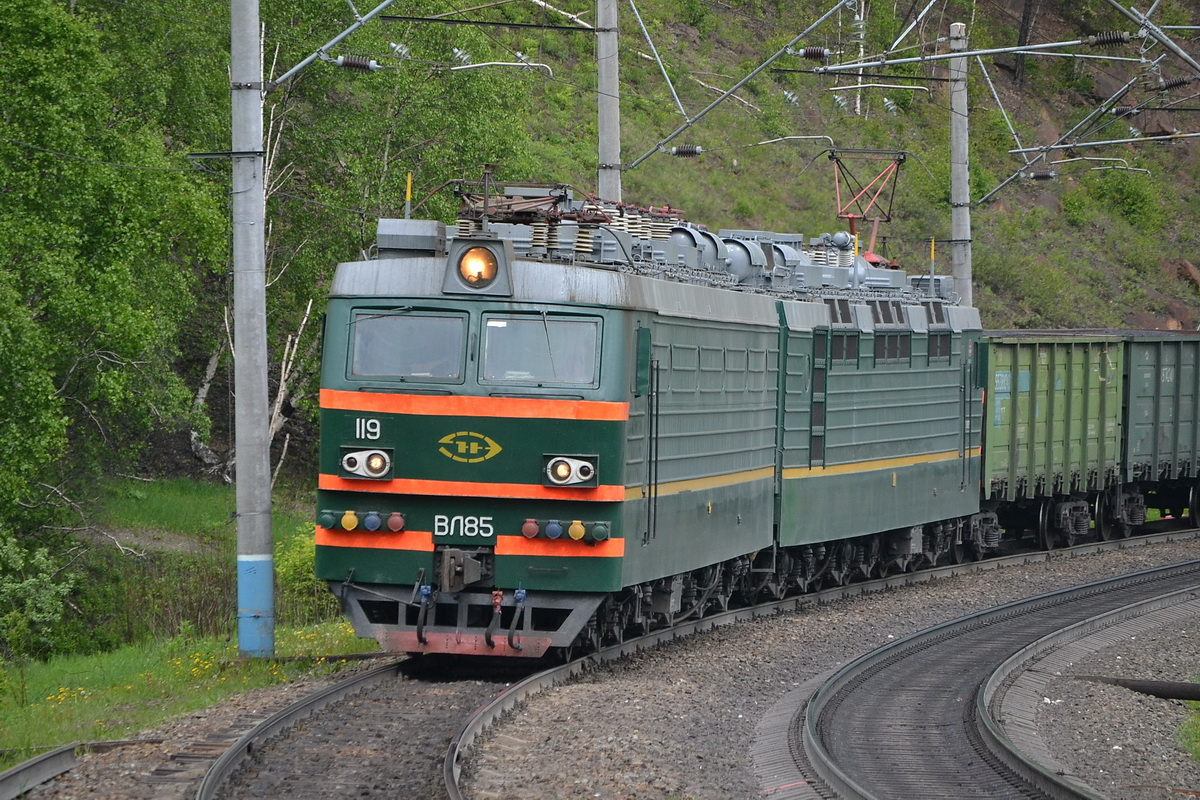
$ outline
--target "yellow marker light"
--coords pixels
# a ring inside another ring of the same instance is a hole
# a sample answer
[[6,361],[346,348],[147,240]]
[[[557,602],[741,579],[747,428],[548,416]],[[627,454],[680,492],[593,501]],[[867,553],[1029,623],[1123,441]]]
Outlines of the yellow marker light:
[[487,286],[496,278],[498,270],[498,264],[495,254],[489,249],[485,247],[471,247],[460,258],[458,268],[459,274],[468,285],[474,288],[482,288]]
[[574,520],[568,529],[568,534],[570,538],[577,541],[582,539],[585,534],[585,529],[580,520]]
[[341,525],[344,530],[353,530],[357,528],[359,520],[353,510],[347,510],[341,518]]

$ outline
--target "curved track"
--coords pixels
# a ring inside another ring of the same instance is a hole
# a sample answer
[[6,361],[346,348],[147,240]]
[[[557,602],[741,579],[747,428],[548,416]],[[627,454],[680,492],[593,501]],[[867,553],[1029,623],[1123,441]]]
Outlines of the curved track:
[[803,731],[805,751],[819,775],[843,797],[883,798],[1000,798],[1091,797],[1088,792],[1051,785],[1033,786],[1036,774],[1018,775],[994,755],[979,732],[978,718],[986,705],[977,697],[982,683],[1008,658],[1035,641],[1065,627],[1150,598],[1200,585],[1200,561],[1183,565],[1115,579],[1006,606],[940,626],[864,656],[836,673],[813,697],[808,706]]

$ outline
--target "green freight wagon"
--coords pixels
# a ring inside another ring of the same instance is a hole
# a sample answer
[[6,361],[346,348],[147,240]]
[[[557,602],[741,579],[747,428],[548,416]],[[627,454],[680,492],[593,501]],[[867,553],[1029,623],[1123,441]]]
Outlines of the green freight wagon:
[[1121,334],[1077,334],[1066,332],[1005,332],[985,334],[982,363],[987,397],[984,431],[983,502],[1001,510],[1001,522],[1008,530],[1035,529],[1042,547],[1051,548],[1059,538],[1068,544],[1088,532],[1094,512],[1101,519],[1112,502],[1110,495],[1121,483],[1121,435],[1124,344]]
[[[1127,335],[1125,404],[1127,409],[1124,456],[1125,478],[1135,499],[1138,492],[1146,491],[1146,504],[1163,510],[1164,514],[1180,515],[1186,507],[1193,516],[1200,499],[1197,495],[1197,480],[1200,467],[1200,332],[1137,331]],[[1127,521],[1135,525],[1145,520],[1135,519]]]

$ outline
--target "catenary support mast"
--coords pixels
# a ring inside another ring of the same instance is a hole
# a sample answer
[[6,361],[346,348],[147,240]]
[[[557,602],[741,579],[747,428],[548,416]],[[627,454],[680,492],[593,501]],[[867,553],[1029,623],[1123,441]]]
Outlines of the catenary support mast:
[[262,131],[263,91],[258,0],[231,0],[232,199],[234,296],[235,428],[237,547],[237,611],[239,654],[244,657],[271,657],[274,653],[274,604],[267,370],[264,159]]
[[596,49],[598,65],[598,150],[599,164],[597,180],[598,195],[603,199],[618,202],[622,201],[622,175],[620,125],[617,0],[597,0],[597,38]]
[[[951,268],[955,291],[960,295],[962,306],[973,306],[970,201],[968,137],[967,56],[962,55],[950,60],[950,81],[951,207]],[[952,52],[965,53],[967,46],[966,25],[954,22],[951,26],[950,47]]]

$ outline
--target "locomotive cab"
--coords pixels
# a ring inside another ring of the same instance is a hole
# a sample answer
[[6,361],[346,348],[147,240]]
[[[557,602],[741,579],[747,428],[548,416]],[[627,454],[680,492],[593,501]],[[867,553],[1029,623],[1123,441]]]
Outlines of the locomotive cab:
[[377,637],[386,649],[535,656],[579,639],[605,592],[620,588],[623,429],[628,410],[622,360],[601,363],[603,352],[624,352],[620,311],[530,298],[529,285],[548,286],[544,265],[517,263],[510,240],[482,233],[445,239],[438,224],[393,219],[380,224],[380,259],[341,265],[334,282],[327,319],[322,382],[322,443],[316,564],[362,635]]

